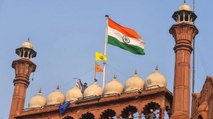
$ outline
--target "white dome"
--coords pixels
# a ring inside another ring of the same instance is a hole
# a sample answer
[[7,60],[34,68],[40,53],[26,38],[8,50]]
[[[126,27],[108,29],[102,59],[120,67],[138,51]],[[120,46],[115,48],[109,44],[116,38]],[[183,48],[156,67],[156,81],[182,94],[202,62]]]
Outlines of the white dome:
[[76,87],[74,87],[67,91],[66,96],[66,100],[64,101],[72,101],[79,100],[77,99],[83,97],[83,95],[81,91],[78,87],[74,86]]
[[32,44],[29,39],[28,37],[28,40],[27,40],[23,43],[21,47],[23,48],[27,48],[32,49],[33,48]]
[[146,82],[145,86],[146,84],[146,89],[150,89],[162,87],[166,87],[167,85],[167,81],[164,75],[163,75],[159,72],[157,66],[155,70],[155,71],[147,77]]
[[64,103],[65,97],[63,93],[59,90],[59,86],[57,89],[50,93],[47,97],[47,105],[53,105],[60,104]]
[[144,82],[141,77],[137,74],[137,73],[136,71],[135,74],[128,79],[125,84],[125,92],[134,91],[135,91],[139,90],[144,89]]
[[179,10],[184,10],[191,11],[191,9],[189,5],[185,3],[183,3],[179,8]]
[[37,108],[45,106],[46,102],[46,99],[43,95],[41,91],[42,90],[40,90],[37,95],[34,96],[30,99],[29,104],[29,108]]
[[123,91],[123,86],[121,82],[116,79],[116,76],[114,76],[114,78],[109,82],[105,85],[104,92],[105,95],[116,94],[121,94]]
[[100,86],[99,86],[97,82],[95,82],[87,88],[85,89],[84,93],[84,97],[93,96],[97,96],[102,95],[102,90]]

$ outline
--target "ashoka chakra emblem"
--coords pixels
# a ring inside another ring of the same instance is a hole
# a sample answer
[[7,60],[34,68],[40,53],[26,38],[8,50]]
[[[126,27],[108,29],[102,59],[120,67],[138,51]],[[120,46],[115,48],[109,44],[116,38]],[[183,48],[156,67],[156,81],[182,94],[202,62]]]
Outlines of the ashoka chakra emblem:
[[123,36],[122,39],[124,43],[130,43],[130,39],[125,36]]

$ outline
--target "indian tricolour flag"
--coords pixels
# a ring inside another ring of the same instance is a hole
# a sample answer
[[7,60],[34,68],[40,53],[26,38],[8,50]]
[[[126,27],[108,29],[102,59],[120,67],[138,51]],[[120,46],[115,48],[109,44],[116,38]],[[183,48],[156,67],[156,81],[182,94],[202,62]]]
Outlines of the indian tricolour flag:
[[144,43],[141,38],[136,31],[126,27],[120,25],[115,22],[108,17],[107,16],[108,21],[108,25],[107,29],[108,35],[108,44],[109,44],[120,47],[121,48],[130,52],[134,53],[135,54],[142,55],[146,54],[144,52]]

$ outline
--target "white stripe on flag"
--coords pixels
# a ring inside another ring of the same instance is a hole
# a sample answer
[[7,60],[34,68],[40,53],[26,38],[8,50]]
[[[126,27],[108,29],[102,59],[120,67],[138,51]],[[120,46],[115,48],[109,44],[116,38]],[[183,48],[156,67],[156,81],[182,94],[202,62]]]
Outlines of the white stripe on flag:
[[127,37],[130,41],[130,43],[128,44],[138,46],[142,48],[143,50],[144,48],[144,44],[143,40],[139,39],[132,38],[124,35],[119,31],[116,30],[110,27],[108,27],[108,35],[114,37],[121,42],[123,42],[122,38],[123,39],[122,37],[124,36]]

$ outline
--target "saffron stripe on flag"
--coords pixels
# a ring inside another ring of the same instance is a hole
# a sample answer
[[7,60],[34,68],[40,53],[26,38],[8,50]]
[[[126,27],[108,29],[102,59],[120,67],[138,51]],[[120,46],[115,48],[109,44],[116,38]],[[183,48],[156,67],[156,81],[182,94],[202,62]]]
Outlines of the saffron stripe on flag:
[[120,25],[115,22],[108,17],[108,26],[112,28],[117,30],[123,34],[128,37],[139,39],[141,39],[140,35],[138,35],[138,33],[134,30]]

